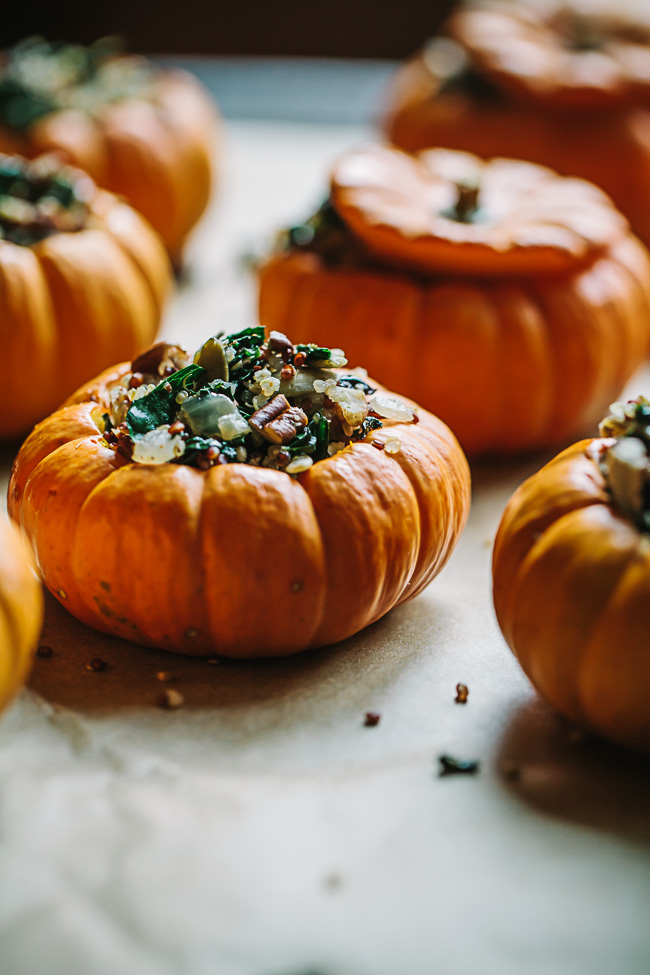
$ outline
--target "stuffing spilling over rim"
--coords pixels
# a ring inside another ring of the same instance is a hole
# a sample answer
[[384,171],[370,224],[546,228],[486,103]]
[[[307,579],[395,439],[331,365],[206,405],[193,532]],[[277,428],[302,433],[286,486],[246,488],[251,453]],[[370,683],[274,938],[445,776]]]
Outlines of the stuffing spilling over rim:
[[105,105],[118,100],[145,94],[153,79],[154,73],[145,59],[135,56],[123,56],[119,42],[114,38],[105,38],[88,47],[79,45],[50,43],[39,37],[31,37],[0,54],[0,124],[19,131],[26,129],[40,119],[56,111],[72,109],[94,114]]
[[[192,360],[180,347],[159,342],[132,362],[132,371],[111,392],[110,410],[97,419],[107,445],[139,464],[181,463],[205,470],[218,464],[243,463],[276,469],[296,477],[318,462],[365,438],[386,419],[416,424],[418,416],[405,402],[369,386],[362,371],[344,373],[347,362],[341,350],[301,344],[294,346],[284,334],[274,331],[266,340],[263,327],[250,327],[236,334],[211,337],[198,351]],[[401,447],[399,436],[390,436],[383,446],[388,453],[397,453]]]
[[615,439],[600,446],[598,459],[600,468],[607,482],[615,506],[628,517],[643,531],[650,531],[650,401],[642,395],[631,401],[614,403],[610,408],[612,413],[600,423],[600,436]]
[[28,162],[19,157],[0,156],[0,238],[22,246],[29,246],[54,234],[64,232],[75,232],[85,228],[90,214],[89,203],[94,192],[94,183],[78,171],[63,166],[54,156],[44,156],[32,162]]

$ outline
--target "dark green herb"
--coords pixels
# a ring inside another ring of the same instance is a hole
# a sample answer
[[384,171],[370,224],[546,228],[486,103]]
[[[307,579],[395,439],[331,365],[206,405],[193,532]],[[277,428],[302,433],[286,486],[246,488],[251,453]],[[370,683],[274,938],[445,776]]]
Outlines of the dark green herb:
[[206,373],[200,366],[193,364],[172,374],[147,395],[133,402],[127,413],[127,425],[130,434],[134,439],[165,424],[171,423],[178,409],[175,396],[182,390],[194,391],[200,385],[199,380]]
[[313,344],[297,344],[294,348],[295,353],[305,355],[305,365],[308,366],[315,362],[331,360],[332,352],[330,348],[319,347]]
[[353,439],[357,441],[365,439],[372,430],[378,429],[383,427],[382,421],[376,417],[368,416],[360,427],[354,431]]
[[339,386],[348,387],[362,390],[367,395],[373,395],[377,390],[361,379],[357,376],[350,374],[351,375],[339,376],[337,383]]

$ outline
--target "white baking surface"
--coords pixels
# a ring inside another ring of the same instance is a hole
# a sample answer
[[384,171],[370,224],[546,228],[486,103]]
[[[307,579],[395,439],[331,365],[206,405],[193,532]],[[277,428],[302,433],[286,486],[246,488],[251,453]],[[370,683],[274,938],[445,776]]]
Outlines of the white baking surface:
[[[569,727],[538,700],[499,636],[489,597],[490,546],[501,510],[514,487],[544,459],[475,468],[475,499],[468,529],[448,566],[425,594],[344,644],[290,660],[217,666],[144,650],[88,631],[50,601],[43,640],[55,649],[52,659],[37,659],[31,684],[0,721],[0,972],[4,975],[490,975],[645,975],[650,971],[650,763],[596,742],[574,742]],[[240,253],[275,226],[302,216],[323,194],[325,166],[341,149],[366,135],[360,128],[232,121],[228,128],[220,198],[195,237],[190,251],[191,281],[177,293],[163,333],[192,347],[219,327],[244,327],[254,316],[254,293],[240,266]],[[438,778],[437,757],[441,752],[481,760],[479,776]],[[173,713],[156,708],[160,669],[170,670],[187,706]],[[454,687],[460,680],[470,685],[469,703],[454,704]],[[106,673],[88,672],[85,665],[96,655],[110,663]],[[505,761],[517,762],[521,779],[509,782],[502,772]],[[362,727],[366,710],[382,712],[379,727]],[[3,488],[12,454],[2,453]],[[650,391],[647,374],[630,387]]]

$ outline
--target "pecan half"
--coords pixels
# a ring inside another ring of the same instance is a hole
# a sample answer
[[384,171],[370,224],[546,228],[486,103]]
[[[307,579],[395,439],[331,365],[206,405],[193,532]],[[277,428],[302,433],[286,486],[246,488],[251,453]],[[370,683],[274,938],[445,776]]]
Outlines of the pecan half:
[[308,420],[307,416],[299,407],[292,407],[284,412],[274,420],[264,426],[261,432],[264,437],[271,442],[277,444],[287,444],[295,437],[298,432],[306,427]]
[[159,342],[150,347],[135,358],[132,363],[132,372],[162,378],[188,365],[191,361],[189,355],[179,346],[163,342]]
[[267,346],[269,351],[279,354],[282,358],[284,362],[288,361],[293,353],[293,345],[286,335],[277,331],[271,331],[268,339]]
[[284,412],[290,409],[290,405],[286,397],[282,394],[277,394],[249,418],[249,425],[254,429],[261,433],[266,424],[274,420]]

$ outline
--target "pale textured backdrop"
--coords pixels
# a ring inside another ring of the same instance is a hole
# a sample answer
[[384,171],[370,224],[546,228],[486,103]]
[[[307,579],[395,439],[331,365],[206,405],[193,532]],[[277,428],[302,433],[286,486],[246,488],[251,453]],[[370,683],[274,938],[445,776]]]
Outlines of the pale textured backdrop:
[[[345,644],[291,660],[215,667],[144,650],[92,633],[50,602],[43,641],[55,649],[51,660],[37,660],[31,685],[0,722],[0,971],[5,975],[477,975],[646,975],[650,969],[650,764],[598,743],[574,743],[569,728],[537,699],[498,634],[489,597],[490,542],[510,491],[543,457],[518,463],[475,469],[475,501],[469,527],[449,565],[424,595]],[[229,124],[220,197],[190,248],[191,281],[180,290],[166,318],[164,335],[193,347],[215,329],[243,327],[254,317],[254,289],[240,266],[240,255],[274,227],[299,217],[322,196],[326,164],[343,148],[366,135],[360,128],[241,122]],[[171,670],[188,705],[174,714],[156,708],[158,669]],[[441,751],[482,762],[479,777],[438,779],[436,759]],[[522,768],[519,783],[505,780],[501,763],[513,760]],[[378,728],[362,728],[363,713],[371,708],[383,714]],[[453,704],[457,681],[470,685],[469,704]],[[110,663],[106,673],[90,673],[85,664],[96,655]],[[648,375],[630,386],[650,392]],[[4,451],[4,479],[11,457]]]

